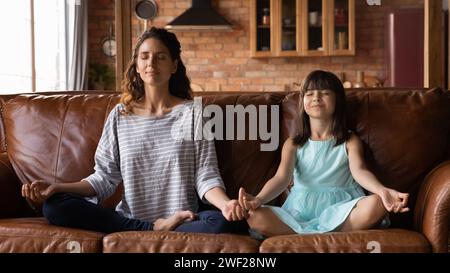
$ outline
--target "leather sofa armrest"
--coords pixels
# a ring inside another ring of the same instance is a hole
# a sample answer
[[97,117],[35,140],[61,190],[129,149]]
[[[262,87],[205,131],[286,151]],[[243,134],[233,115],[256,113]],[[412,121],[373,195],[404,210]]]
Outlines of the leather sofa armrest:
[[431,171],[429,175],[426,178],[419,192],[417,199],[414,216],[414,223],[417,230],[423,233],[431,244],[433,252],[448,252],[448,246],[450,219],[450,161],[446,161]]
[[6,153],[0,153],[0,219],[5,218],[12,218],[26,216],[30,215],[31,211],[25,199],[21,195],[21,182],[17,177],[11,165]]

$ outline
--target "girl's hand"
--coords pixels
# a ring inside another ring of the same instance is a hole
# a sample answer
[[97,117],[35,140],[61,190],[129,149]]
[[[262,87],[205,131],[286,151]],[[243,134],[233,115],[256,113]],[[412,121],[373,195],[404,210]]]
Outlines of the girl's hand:
[[21,192],[23,197],[27,198],[34,202],[41,203],[43,202],[55,193],[55,185],[41,180],[38,180],[31,183],[25,184],[22,186],[22,190]]
[[259,198],[253,196],[253,195],[246,193],[245,189],[241,187],[239,191],[239,203],[241,207],[247,211],[252,210],[254,210],[260,207],[261,206],[261,202]]
[[409,207],[406,207],[407,205],[409,194],[407,193],[402,193],[390,188],[386,188],[381,192],[380,196],[387,211],[397,213],[401,213],[409,211]]
[[224,217],[225,217],[227,221],[235,221],[242,220],[248,216],[246,213],[239,204],[238,200],[233,199],[233,200],[228,201],[224,207],[223,206],[222,213]]

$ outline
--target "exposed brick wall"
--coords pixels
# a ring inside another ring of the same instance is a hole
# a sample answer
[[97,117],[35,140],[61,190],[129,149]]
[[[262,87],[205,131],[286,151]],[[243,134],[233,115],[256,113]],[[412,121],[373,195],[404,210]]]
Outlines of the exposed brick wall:
[[[402,8],[423,8],[424,0],[396,0],[382,1],[382,6],[368,6],[364,0],[356,0],[356,55],[349,57],[301,57],[271,58],[250,58],[249,41],[250,37],[249,26],[250,0],[212,0],[213,5],[218,12],[234,25],[234,32],[175,32],[182,43],[183,58],[192,82],[199,85],[206,91],[281,91],[295,89],[294,82],[300,82],[313,69],[325,69],[337,73],[344,72],[350,81],[356,80],[356,70],[365,71],[366,75],[379,77],[385,68],[384,47],[385,16],[391,9]],[[191,0],[156,0],[159,8],[157,17],[152,21],[147,22],[147,27],[156,26],[161,27],[186,10],[191,4]],[[94,13],[93,17],[94,29],[90,26],[89,30],[97,31],[99,36],[107,34],[108,22],[102,22],[109,18],[96,12],[95,7],[91,7]],[[145,22],[133,17],[133,44],[145,28]],[[98,37],[90,43],[91,51],[99,50],[99,45],[94,45]],[[92,57],[92,61],[99,60]],[[95,37],[90,34],[90,38]]]

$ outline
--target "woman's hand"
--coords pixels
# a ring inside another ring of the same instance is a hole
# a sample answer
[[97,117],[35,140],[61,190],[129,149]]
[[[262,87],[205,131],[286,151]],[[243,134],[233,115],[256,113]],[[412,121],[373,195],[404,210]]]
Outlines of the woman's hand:
[[229,200],[223,208],[222,211],[223,216],[225,217],[227,221],[235,221],[242,220],[248,216],[241,206],[240,206],[238,201],[234,199],[233,200]]
[[29,199],[34,202],[40,203],[44,202],[44,201],[55,193],[56,193],[55,184],[51,184],[47,182],[40,180],[38,180],[31,183],[25,184],[22,187],[22,196]]
[[239,196],[238,198],[240,206],[247,211],[252,210],[254,210],[258,208],[262,205],[260,199],[250,194],[246,193],[245,189],[241,187],[239,191]]
[[407,206],[409,194],[407,193],[402,193],[390,188],[386,188],[381,191],[380,196],[387,211],[397,213],[401,213],[409,211],[409,208],[405,206]]

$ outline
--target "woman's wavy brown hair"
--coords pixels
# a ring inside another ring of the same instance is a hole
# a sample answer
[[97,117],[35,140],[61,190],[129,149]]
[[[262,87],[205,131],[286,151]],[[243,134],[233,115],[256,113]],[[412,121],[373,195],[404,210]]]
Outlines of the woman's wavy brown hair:
[[171,77],[169,80],[169,91],[171,95],[184,99],[192,99],[192,91],[190,87],[190,81],[186,74],[186,68],[181,59],[181,46],[175,34],[172,33],[162,28],[151,27],[153,28],[144,32],[140,37],[134,49],[133,56],[125,73],[122,85],[123,90],[121,96],[121,103],[124,105],[123,114],[128,114],[132,112],[132,102],[137,102],[144,98],[145,92],[144,83],[136,69],[138,53],[140,47],[145,40],[151,38],[159,40],[168,48],[172,61],[178,60],[177,70]]
[[300,128],[300,132],[294,139],[294,143],[302,147],[308,140],[311,136],[311,132],[309,116],[305,111],[303,103],[305,93],[309,90],[330,90],[335,93],[336,100],[335,101],[335,111],[333,115],[332,133],[336,140],[335,147],[343,143],[349,139],[350,134],[347,128],[346,109],[346,97],[344,88],[341,82],[337,76],[330,72],[319,70],[317,70],[310,73],[303,82],[300,92],[299,108]]

